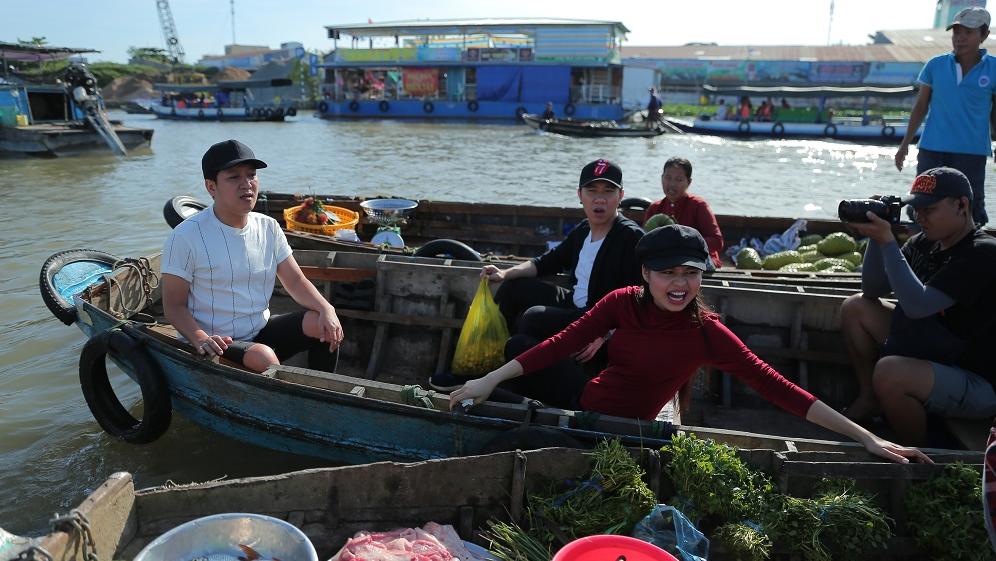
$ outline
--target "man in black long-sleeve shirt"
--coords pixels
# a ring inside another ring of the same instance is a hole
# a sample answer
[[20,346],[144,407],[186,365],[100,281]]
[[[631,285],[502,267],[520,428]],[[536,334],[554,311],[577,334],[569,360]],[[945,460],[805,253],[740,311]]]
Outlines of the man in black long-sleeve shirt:
[[[501,270],[492,265],[485,266],[480,274],[493,282],[503,282],[495,297],[512,335],[506,347],[506,356],[516,356],[524,350],[558,332],[581,316],[605,295],[615,289],[643,283],[641,269],[636,254],[636,245],[643,235],[642,227],[618,213],[618,207],[623,197],[622,170],[610,161],[601,159],[588,163],[581,171],[577,195],[587,218],[577,225],[562,242],[542,255],[508,269]],[[546,388],[530,388],[527,377],[511,388],[519,393],[543,400],[547,398]],[[603,337],[594,341],[574,358],[579,363],[589,362],[596,355],[607,338]],[[543,280],[562,273],[571,275],[568,287],[555,285]],[[583,375],[580,368],[568,368],[569,375]],[[431,382],[436,389],[447,389],[447,384]]]
[[[955,169],[942,167],[928,170],[917,177],[905,202],[915,208],[922,232],[912,237],[900,250],[889,223],[868,212],[869,223],[851,223],[852,229],[871,238],[865,257],[862,276],[862,294],[848,298],[841,309],[842,328],[859,383],[859,395],[846,414],[853,419],[867,418],[879,408],[906,444],[922,444],[926,437],[926,411],[961,417],[992,417],[996,412],[996,362],[988,355],[996,340],[996,239],[975,228],[972,218],[972,189],[965,175]],[[879,298],[893,291],[899,303],[894,308]]]

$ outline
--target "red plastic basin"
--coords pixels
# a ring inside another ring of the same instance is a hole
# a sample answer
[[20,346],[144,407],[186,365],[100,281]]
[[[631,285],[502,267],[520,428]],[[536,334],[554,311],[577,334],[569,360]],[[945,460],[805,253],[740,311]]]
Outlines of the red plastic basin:
[[622,557],[627,561],[678,561],[675,557],[658,547],[638,539],[619,535],[597,535],[579,539],[569,543],[557,552],[552,561],[619,561]]

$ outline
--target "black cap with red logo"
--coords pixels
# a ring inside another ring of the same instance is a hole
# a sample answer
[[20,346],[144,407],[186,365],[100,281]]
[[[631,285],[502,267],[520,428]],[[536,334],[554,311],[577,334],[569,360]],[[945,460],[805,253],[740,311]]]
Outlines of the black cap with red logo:
[[579,183],[579,189],[597,180],[604,180],[621,189],[622,187],[622,170],[616,164],[604,159],[600,159],[589,163],[581,171]]
[[948,167],[938,167],[924,171],[915,178],[908,196],[902,198],[902,202],[916,208],[928,206],[948,197],[960,198],[965,196],[972,202],[973,194],[971,184],[965,175],[959,170]]

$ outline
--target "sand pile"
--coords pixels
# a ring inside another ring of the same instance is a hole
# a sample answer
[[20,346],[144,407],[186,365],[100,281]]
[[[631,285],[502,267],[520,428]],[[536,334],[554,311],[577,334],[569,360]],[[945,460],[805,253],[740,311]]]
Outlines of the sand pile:
[[125,101],[141,99],[151,99],[158,96],[154,91],[151,83],[145,80],[131,76],[124,76],[112,80],[108,85],[101,88],[101,95],[108,101]]
[[218,72],[212,79],[216,82],[221,81],[233,81],[246,80],[250,78],[251,74],[247,70],[231,67],[225,67]]

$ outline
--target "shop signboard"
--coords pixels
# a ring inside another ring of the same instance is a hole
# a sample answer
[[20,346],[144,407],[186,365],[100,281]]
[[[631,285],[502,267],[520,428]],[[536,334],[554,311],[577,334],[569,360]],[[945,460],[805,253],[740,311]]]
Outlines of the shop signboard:
[[709,61],[709,66],[707,74],[707,82],[711,84],[736,82],[741,83],[746,82],[746,63],[743,61],[734,61]]
[[415,97],[434,97],[437,95],[439,86],[439,70],[436,68],[404,68],[402,72],[403,88],[408,95]]
[[875,62],[870,64],[868,72],[864,80],[864,84],[887,85],[895,85],[900,86],[909,85],[914,83],[923,65],[918,62]]
[[659,72],[663,82],[688,82],[701,83],[705,81],[708,72],[709,62],[700,60],[686,60],[676,59],[674,60],[663,60],[658,62],[656,67]]
[[400,62],[411,61],[413,62],[418,60],[418,50],[415,48],[375,48],[371,49],[336,49],[337,60],[341,62]]
[[867,72],[868,67],[868,63],[860,62],[821,62],[817,63],[811,63],[809,81],[815,84],[857,84],[862,83]]
[[748,82],[765,83],[803,83],[808,81],[812,63],[803,61],[747,61],[745,65],[745,76]]
[[460,48],[454,47],[423,47],[417,47],[417,60],[423,62],[459,62],[462,57],[462,52]]

